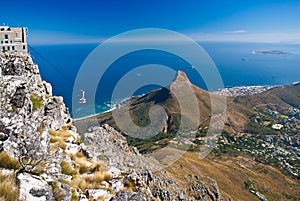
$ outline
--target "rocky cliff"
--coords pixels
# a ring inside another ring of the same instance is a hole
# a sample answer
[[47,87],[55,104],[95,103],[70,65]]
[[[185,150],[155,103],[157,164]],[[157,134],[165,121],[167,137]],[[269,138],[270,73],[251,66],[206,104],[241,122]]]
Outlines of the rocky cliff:
[[38,66],[34,64],[29,54],[13,53],[0,53],[0,200],[26,200],[30,201],[55,200],[110,200],[114,201],[135,200],[224,200],[216,182],[210,178],[200,178],[194,175],[189,175],[190,181],[186,187],[181,188],[170,178],[165,170],[154,172],[137,149],[128,146],[125,138],[110,126],[104,125],[90,128],[87,133],[78,134],[68,111],[63,102],[62,97],[52,96],[52,89],[50,84],[42,80],[39,71]]

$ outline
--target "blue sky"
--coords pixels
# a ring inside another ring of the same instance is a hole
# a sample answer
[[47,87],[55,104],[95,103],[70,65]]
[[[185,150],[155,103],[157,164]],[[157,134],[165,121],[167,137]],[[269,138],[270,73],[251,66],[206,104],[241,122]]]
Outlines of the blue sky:
[[120,33],[134,29],[145,28],[161,28],[173,30],[189,36],[195,40],[202,41],[237,41],[260,42],[300,42],[300,0],[212,0],[208,1],[196,0],[189,0],[185,1],[179,0],[111,0],[58,1],[56,0],[48,1],[37,1],[33,0],[21,1],[1,1],[0,24],[4,23],[13,27],[18,25],[29,27],[29,43],[34,44],[75,43],[99,42]]

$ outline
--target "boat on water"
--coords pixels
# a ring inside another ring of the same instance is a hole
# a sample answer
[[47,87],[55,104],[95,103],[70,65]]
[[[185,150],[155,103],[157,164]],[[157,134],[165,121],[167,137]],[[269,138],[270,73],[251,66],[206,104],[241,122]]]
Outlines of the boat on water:
[[79,103],[82,104],[86,103],[87,101],[85,97],[85,91],[82,89],[81,88],[82,96],[79,100]]

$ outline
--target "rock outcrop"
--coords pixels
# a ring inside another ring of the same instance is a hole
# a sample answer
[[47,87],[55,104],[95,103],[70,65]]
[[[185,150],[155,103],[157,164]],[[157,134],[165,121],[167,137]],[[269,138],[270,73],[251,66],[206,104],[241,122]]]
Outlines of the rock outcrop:
[[[37,65],[33,63],[29,54],[17,53],[12,54],[2,53],[0,57],[1,72],[0,77],[0,175],[7,177],[13,175],[15,183],[14,189],[20,200],[36,201],[63,200],[109,200],[113,201],[138,200],[223,200],[215,181],[213,187],[208,187],[198,178],[191,179],[191,185],[186,188],[180,188],[172,180],[164,178],[165,170],[153,173],[148,161],[135,148],[128,146],[125,137],[108,125],[99,126],[90,128],[89,132],[81,135],[78,134],[71,118],[68,110],[65,106],[61,97],[52,96],[52,89],[51,85],[42,80]],[[8,195],[0,194],[0,198]],[[3,199],[10,200],[8,196]]]

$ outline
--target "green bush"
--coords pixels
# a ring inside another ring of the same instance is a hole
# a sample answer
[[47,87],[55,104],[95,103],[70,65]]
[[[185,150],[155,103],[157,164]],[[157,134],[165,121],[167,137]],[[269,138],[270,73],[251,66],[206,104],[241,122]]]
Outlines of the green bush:
[[256,122],[252,121],[251,121],[246,125],[245,132],[252,134],[260,134],[265,135],[274,133],[275,132],[271,129],[267,127],[265,127]]
[[40,97],[35,94],[32,94],[30,97],[30,99],[33,105],[33,111],[38,109],[42,107],[43,105],[43,97]]

